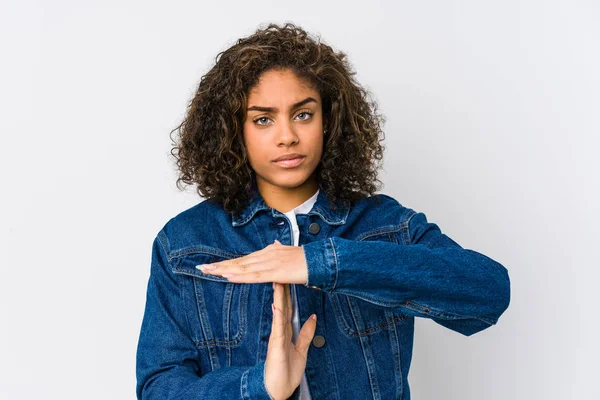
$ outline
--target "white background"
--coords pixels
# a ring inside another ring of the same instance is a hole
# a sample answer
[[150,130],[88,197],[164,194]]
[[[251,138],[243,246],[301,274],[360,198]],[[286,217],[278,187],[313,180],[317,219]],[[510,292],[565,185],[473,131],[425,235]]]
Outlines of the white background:
[[599,162],[597,158],[600,108],[600,5],[594,1],[337,1],[267,2],[133,1],[14,1],[0,2],[0,109],[2,206],[0,210],[0,399],[134,399],[136,346],[143,312],[153,237],[168,219],[201,200],[191,187],[181,193],[175,186],[175,169],[169,157],[170,131],[180,122],[200,78],[213,64],[216,55],[266,22],[294,22],[348,54],[361,83],[371,90],[387,118],[383,192],[420,211],[463,247],[480,251],[507,266],[511,277],[512,303],[497,325],[468,338],[425,319],[417,319],[413,362],[409,377],[413,399],[600,399],[598,382],[599,334]]

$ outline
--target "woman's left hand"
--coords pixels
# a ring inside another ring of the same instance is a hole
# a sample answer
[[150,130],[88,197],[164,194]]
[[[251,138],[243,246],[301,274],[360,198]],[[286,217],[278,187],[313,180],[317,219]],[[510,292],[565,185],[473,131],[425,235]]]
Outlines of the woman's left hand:
[[226,277],[230,282],[243,283],[254,283],[273,282],[295,284],[306,284],[308,279],[307,263],[301,246],[292,246],[284,245],[275,239],[275,242],[262,249],[244,256],[209,264],[199,265],[195,267],[206,274]]

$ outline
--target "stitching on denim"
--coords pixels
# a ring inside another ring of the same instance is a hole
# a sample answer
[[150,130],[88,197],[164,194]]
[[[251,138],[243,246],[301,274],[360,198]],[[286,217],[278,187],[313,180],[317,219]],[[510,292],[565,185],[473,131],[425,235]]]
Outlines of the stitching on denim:
[[240,322],[239,320],[240,326],[239,330],[240,340],[243,338],[246,332],[247,310],[247,304],[249,296],[249,290],[250,284],[241,284],[241,288],[240,297],[241,295],[240,304]]
[[[247,298],[246,294],[248,291],[247,290],[239,294],[242,298],[240,305],[240,327],[234,336],[229,340],[222,340],[213,338],[199,341],[193,341],[197,348],[225,347],[235,347],[239,345],[245,336],[247,320],[246,316],[247,312]],[[249,285],[243,285],[247,287]]]
[[[377,325],[362,329],[353,329],[347,321],[338,299],[338,294],[330,294],[330,300],[334,309],[334,314],[339,323],[343,332],[349,337],[360,337],[370,335],[388,328],[391,324],[395,325],[407,319],[409,317],[404,314],[395,315],[388,320],[384,321]],[[346,295],[341,295],[346,297]]]
[[241,377],[240,392],[240,394],[242,399],[246,399],[249,397],[245,394],[247,394],[247,385],[249,370],[245,370]]
[[412,219],[417,213],[415,210],[411,210],[411,212],[407,218],[406,223],[406,229],[408,244],[412,244],[412,238],[410,234],[410,223]]
[[221,250],[217,248],[202,245],[194,246],[178,250],[171,252],[168,259],[174,259],[174,258],[192,254],[204,254],[213,255],[225,258],[235,258],[249,254],[240,254],[232,253]]
[[358,336],[365,336],[374,333],[378,332],[407,319],[407,316],[400,314],[401,315],[396,315],[389,320],[390,321],[383,322],[378,325],[367,328],[357,332]]
[[[241,284],[231,283],[229,284],[241,286],[240,291],[240,297],[239,328],[235,335],[230,339],[223,340],[212,338],[212,332],[210,338],[208,338],[204,328],[203,319],[201,315],[200,316],[201,327],[205,340],[192,340],[197,348],[230,347],[235,347],[239,345],[243,339],[245,335],[247,327],[247,305],[249,294],[249,284]],[[198,295],[196,285],[202,285],[202,281],[198,279],[193,279],[193,284],[195,296],[193,301],[198,302]],[[177,274],[189,276],[195,278],[199,278],[198,276],[181,269],[174,269],[173,272]],[[210,325],[208,319],[208,315],[206,315],[206,323]],[[202,305],[196,304],[196,307],[201,307],[204,303],[204,299]],[[188,321],[190,327],[193,325]],[[198,310],[199,314],[202,310]]]
[[[372,346],[367,342],[365,344],[366,336],[359,336],[361,347],[367,368],[368,377],[373,399],[380,399],[376,371],[373,357]],[[354,323],[359,329],[364,327],[362,317],[357,305],[356,314],[352,303],[350,297],[346,296],[346,300]]]
[[173,273],[178,274],[185,275],[193,277],[207,280],[216,282],[229,283],[228,279],[219,276],[206,274],[203,273],[199,270],[192,271],[185,268],[179,267],[180,262],[179,264],[172,269]]
[[[308,262],[306,262],[307,270],[307,282],[304,286],[306,287],[313,286],[309,281],[311,273],[311,269]],[[301,249],[302,249],[305,261],[307,260],[306,251],[305,253],[304,245],[300,245]]]
[[362,293],[342,289],[338,289],[336,292],[339,294],[343,294],[351,296],[356,297],[369,302],[376,305],[386,307],[396,307],[404,305],[404,302],[400,302],[391,300],[381,300],[380,298],[370,295],[360,292]]
[[[396,328],[396,324],[390,323],[390,343],[393,351],[394,357],[393,357],[395,373],[394,373],[396,384],[396,392],[397,398],[402,398],[403,390],[402,362],[401,348],[398,337],[398,331]],[[396,316],[391,312],[386,310],[385,315],[388,320],[392,319]]]
[[338,298],[336,294],[331,294],[329,298],[331,302],[334,309],[334,314],[337,320],[341,323],[341,327],[344,333],[349,337],[357,336],[355,334],[356,331],[351,328],[343,315],[343,312],[339,303]]
[[[476,317],[454,314],[449,314],[434,308],[428,306],[424,306],[411,301],[401,302],[386,300],[382,300],[371,295],[339,289],[336,293],[344,294],[358,298],[380,306],[389,307],[405,307],[412,310],[422,312],[422,310],[427,309],[428,311],[424,313],[448,320],[461,319],[471,319],[476,318],[480,319],[482,317]],[[481,319],[485,322],[488,321]]]
[[357,236],[355,240],[357,240],[361,241],[373,236],[376,236],[385,233],[395,232],[399,231],[402,227],[402,222],[401,224],[381,227],[375,228],[369,231],[365,232],[364,232],[358,236]]
[[335,276],[333,287],[329,290],[334,290],[337,284],[338,276],[338,267],[337,262],[338,264],[337,256],[335,248],[332,237],[330,237],[329,240],[331,244],[333,251],[334,258]]
[[476,317],[460,315],[446,313],[433,308],[421,305],[417,303],[411,301],[407,301],[405,305],[406,308],[426,314],[437,318],[441,318],[447,320],[455,320],[472,319],[479,320],[486,323],[491,325],[495,323],[489,321],[494,321],[483,317]]
[[171,259],[169,256],[169,250],[170,246],[168,238],[166,234],[163,230],[160,230],[157,236],[158,241],[162,248],[166,256],[168,264],[172,267],[171,263]]
[[399,243],[397,241],[397,235],[392,233],[388,233],[389,240],[391,243],[395,243],[395,244]]
[[463,315],[454,314],[450,314],[434,308],[427,306],[422,305],[413,301],[407,301],[404,305],[406,308],[423,313],[424,314],[431,315],[437,318],[442,318],[447,320],[468,319],[478,319],[484,322],[490,323],[484,319],[480,317],[475,317]]
[[409,227],[409,223],[412,218],[416,213],[416,211],[411,209],[408,213],[407,215],[403,215],[402,229],[401,230],[402,240],[403,244],[407,245],[411,244],[411,240]]
[[327,223],[330,225],[341,225],[345,223],[347,215],[346,213],[346,217],[345,217],[338,221],[332,220],[330,219],[322,213],[315,209],[305,215],[317,215]]
[[[224,330],[225,340],[229,340],[230,328],[231,309],[231,305],[233,296],[234,288],[233,283],[228,283],[225,289],[224,300],[223,304],[222,313],[225,317],[223,322]],[[227,353],[226,366],[231,366],[231,350],[228,346],[226,353]]]
[[408,301],[400,303],[391,301],[383,301],[370,295],[351,293],[338,289],[337,294],[343,294],[361,299],[380,306],[389,307],[405,307],[411,310],[421,312],[421,313],[448,320],[469,319],[475,319],[480,320],[491,325],[494,324],[493,319],[489,319],[484,317],[478,317],[455,314],[450,314],[428,306],[424,306],[418,303],[412,301]]
[[[193,336],[194,329],[192,329],[193,326],[189,316],[189,314],[186,310],[188,309],[188,302],[187,298],[185,294],[184,286],[182,282],[182,276],[178,275],[173,276],[177,281],[177,285],[179,289],[179,297],[181,304],[181,308],[183,316],[184,316],[188,334],[193,341],[192,335]],[[191,299],[193,305],[196,299]]]
[[[201,282],[197,280],[193,280],[193,286],[195,295],[196,305],[197,310],[203,337],[210,339],[212,339],[212,330],[210,329],[210,325],[208,321],[208,316],[206,312],[206,308],[204,304],[204,299],[202,287]],[[208,352],[212,371],[215,370],[215,365],[213,361],[213,352],[209,350]]]
[[250,221],[256,232],[256,236],[258,236],[260,240],[261,246],[263,248],[267,246],[264,239],[263,234],[262,234],[264,230],[259,228],[257,225],[256,220],[254,220]]
[[193,341],[196,347],[200,349],[201,348],[227,347],[234,347],[238,345],[244,337],[238,333],[232,340],[226,341],[215,339],[199,341]]

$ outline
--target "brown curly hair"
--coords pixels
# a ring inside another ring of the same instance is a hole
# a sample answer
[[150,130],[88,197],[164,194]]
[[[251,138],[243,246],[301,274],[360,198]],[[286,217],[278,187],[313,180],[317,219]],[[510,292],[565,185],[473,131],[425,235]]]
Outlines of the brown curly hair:
[[[256,178],[248,160],[242,137],[249,92],[257,83],[262,73],[272,69],[289,69],[312,85],[321,95],[324,127],[326,131],[323,148],[323,157],[316,170],[319,188],[326,193],[333,208],[338,200],[346,204],[373,195],[382,185],[377,176],[385,147],[382,142],[385,136],[381,128],[386,118],[378,113],[377,103],[371,99],[371,94],[355,80],[353,71],[345,53],[335,51],[328,45],[312,38],[303,29],[287,21],[282,27],[273,23],[245,38],[238,39],[237,43],[216,56],[215,65],[206,75],[202,76],[196,92],[188,106],[185,119],[169,134],[174,144],[170,154],[175,158],[179,173],[176,185],[182,191],[181,183],[196,184],[199,195],[222,206],[227,212],[236,213],[253,198]],[[179,142],[170,135],[179,131]]]

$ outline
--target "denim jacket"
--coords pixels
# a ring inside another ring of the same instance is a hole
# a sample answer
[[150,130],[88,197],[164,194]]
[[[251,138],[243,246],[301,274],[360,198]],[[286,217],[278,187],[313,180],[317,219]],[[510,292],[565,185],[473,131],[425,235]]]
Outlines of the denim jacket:
[[[325,193],[322,189],[308,214],[297,214],[297,221],[308,270],[308,283],[289,286],[295,291],[301,325],[313,313],[318,314],[315,338],[309,349],[305,372],[312,399],[410,399],[408,375],[412,354],[415,317],[428,318],[445,327],[468,336],[494,325],[510,303],[510,280],[505,266],[478,252],[464,248],[447,236],[421,212],[405,207],[389,195],[379,194],[360,200],[348,207],[339,202],[337,209],[331,208]],[[182,212],[168,221],[158,233],[153,243],[145,307],[136,356],[137,399],[187,399],[270,399],[264,383],[264,366],[272,321],[273,290],[271,283],[249,284],[230,283],[226,278],[204,274],[195,266],[243,256],[261,249],[278,240],[285,245],[293,245],[291,224],[285,215],[266,204],[257,189],[254,198],[238,215],[228,214],[218,204],[206,200]],[[297,398],[297,388],[291,398]]]

